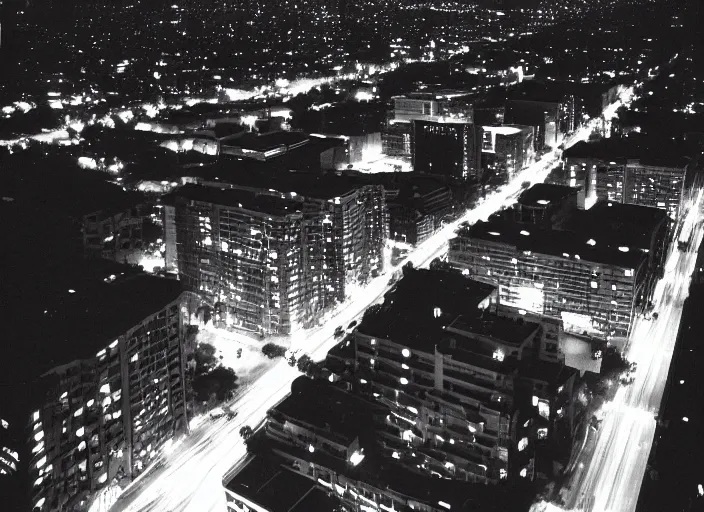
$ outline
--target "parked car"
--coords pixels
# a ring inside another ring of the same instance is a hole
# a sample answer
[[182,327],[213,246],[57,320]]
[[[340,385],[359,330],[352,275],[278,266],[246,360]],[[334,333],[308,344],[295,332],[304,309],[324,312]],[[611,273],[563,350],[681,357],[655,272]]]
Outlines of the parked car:
[[216,419],[220,418],[225,415],[225,411],[220,407],[217,407],[210,411],[209,415],[211,419]]

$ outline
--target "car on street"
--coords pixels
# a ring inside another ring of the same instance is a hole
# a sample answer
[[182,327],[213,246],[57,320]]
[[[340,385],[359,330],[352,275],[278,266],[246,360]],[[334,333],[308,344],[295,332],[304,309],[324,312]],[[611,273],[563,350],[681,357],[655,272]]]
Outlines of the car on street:
[[209,414],[210,418],[213,419],[217,419],[222,417],[225,415],[225,411],[220,407],[219,407],[212,409]]

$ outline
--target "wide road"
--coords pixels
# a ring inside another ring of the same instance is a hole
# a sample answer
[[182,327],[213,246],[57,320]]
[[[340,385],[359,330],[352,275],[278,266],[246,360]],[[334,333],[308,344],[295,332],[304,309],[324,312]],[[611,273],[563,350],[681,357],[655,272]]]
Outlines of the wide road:
[[681,222],[694,222],[692,241],[688,250],[683,251],[673,248],[666,261],[665,275],[658,283],[654,297],[658,319],[650,320],[640,317],[635,320],[625,355],[627,359],[638,364],[634,381],[630,386],[620,388],[614,400],[603,408],[604,417],[592,448],[581,451],[574,471],[561,494],[565,504],[561,507],[544,503],[534,504],[533,512],[544,511],[571,510],[589,512],[634,512],[636,507],[656,429],[656,420],[665,389],[680,324],[684,303],[688,295],[691,276],[695,268],[697,253],[703,234],[701,223],[702,195],[701,190],[690,203],[687,217]]
[[[173,447],[170,453],[163,453],[158,463],[128,489],[111,509],[115,512],[177,512],[221,512],[225,510],[225,501],[222,489],[222,477],[245,460],[246,448],[239,434],[240,426],[247,425],[254,427],[264,421],[267,411],[287,395],[293,380],[300,374],[281,360],[239,394],[230,406],[239,413],[234,420],[206,420],[192,430],[191,434]],[[544,181],[561,156],[557,149],[517,174],[511,182],[489,195],[456,221],[446,226],[413,250],[399,267],[409,261],[420,268],[446,253],[448,241],[462,222],[473,223],[487,218],[493,213],[514,203],[521,191],[525,182],[536,183]],[[306,352],[315,360],[321,360],[338,341],[334,336],[334,329],[359,319],[369,306],[382,300],[385,293],[390,289],[389,278],[395,269],[386,269],[385,273],[372,281],[342,305],[323,326],[291,336],[291,349]],[[566,148],[581,140],[586,140],[594,125],[590,125],[581,128],[564,142]]]

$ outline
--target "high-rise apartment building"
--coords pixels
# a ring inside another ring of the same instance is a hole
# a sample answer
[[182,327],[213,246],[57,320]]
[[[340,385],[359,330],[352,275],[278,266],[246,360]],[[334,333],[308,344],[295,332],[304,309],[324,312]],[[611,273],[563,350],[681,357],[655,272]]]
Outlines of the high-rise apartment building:
[[[529,321],[517,314],[513,317],[498,310],[498,292],[495,287],[467,279],[453,272],[422,271],[410,271],[387,296],[383,306],[367,313],[355,333],[352,344],[344,344],[330,351],[326,365],[334,373],[352,372],[355,387],[389,408],[392,413],[388,419],[407,445],[396,445],[396,458],[415,471],[444,478],[493,484],[512,477],[532,477],[536,447],[545,444],[550,436],[558,389],[574,379],[574,372],[564,367],[557,357],[557,343],[546,337],[547,330],[541,321]],[[554,352],[542,357],[542,353],[554,346]]]
[[313,325],[319,313],[344,297],[344,280],[341,233],[333,219],[333,211],[321,205],[305,204],[297,200],[231,189],[222,190],[212,187],[186,186],[174,196],[178,271],[185,288],[198,294],[215,311],[215,319],[227,325],[265,334],[289,333],[301,327]]
[[468,122],[449,122],[413,121],[413,156],[412,160],[414,172],[447,176],[458,180],[469,181],[480,181],[482,176],[481,163],[481,129]]
[[111,494],[113,482],[125,483],[139,475],[177,433],[187,431],[185,380],[184,328],[181,307],[181,288],[179,282],[143,275],[105,275],[105,282],[91,287],[65,290],[66,299],[47,303],[45,326],[52,329],[51,339],[41,341],[63,347],[47,349],[44,358],[36,360],[44,367],[41,377],[31,386],[35,391],[22,422],[27,442],[25,467],[28,472],[32,506],[35,511],[65,511],[84,510],[99,493]]
[[314,325],[326,309],[344,299],[346,287],[357,282],[364,282],[378,274],[383,267],[383,249],[387,235],[387,223],[383,187],[372,185],[331,189],[307,187],[301,178],[299,190],[311,189],[300,193],[213,183],[202,186],[188,186],[174,194],[173,206],[165,209],[165,234],[175,233],[177,240],[165,239],[168,255],[170,246],[177,253],[179,275],[186,289],[197,293],[205,304],[214,309],[216,322],[263,334],[290,333],[301,327]]

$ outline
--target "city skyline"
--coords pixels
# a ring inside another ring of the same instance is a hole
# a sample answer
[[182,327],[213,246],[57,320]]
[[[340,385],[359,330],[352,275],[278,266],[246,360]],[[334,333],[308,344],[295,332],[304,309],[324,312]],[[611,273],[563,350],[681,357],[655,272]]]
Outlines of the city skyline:
[[686,474],[665,451],[700,453],[695,433],[702,420],[692,400],[699,381],[693,333],[699,332],[703,191],[701,40],[694,1],[664,5],[650,0],[425,2],[288,1],[274,7],[258,1],[110,3],[3,2],[0,58],[6,71],[0,79],[0,233],[6,257],[0,267],[0,308],[7,331],[0,371],[0,492],[13,512],[267,511],[320,512],[490,510],[650,512],[654,507],[696,510],[704,496],[700,474]]

